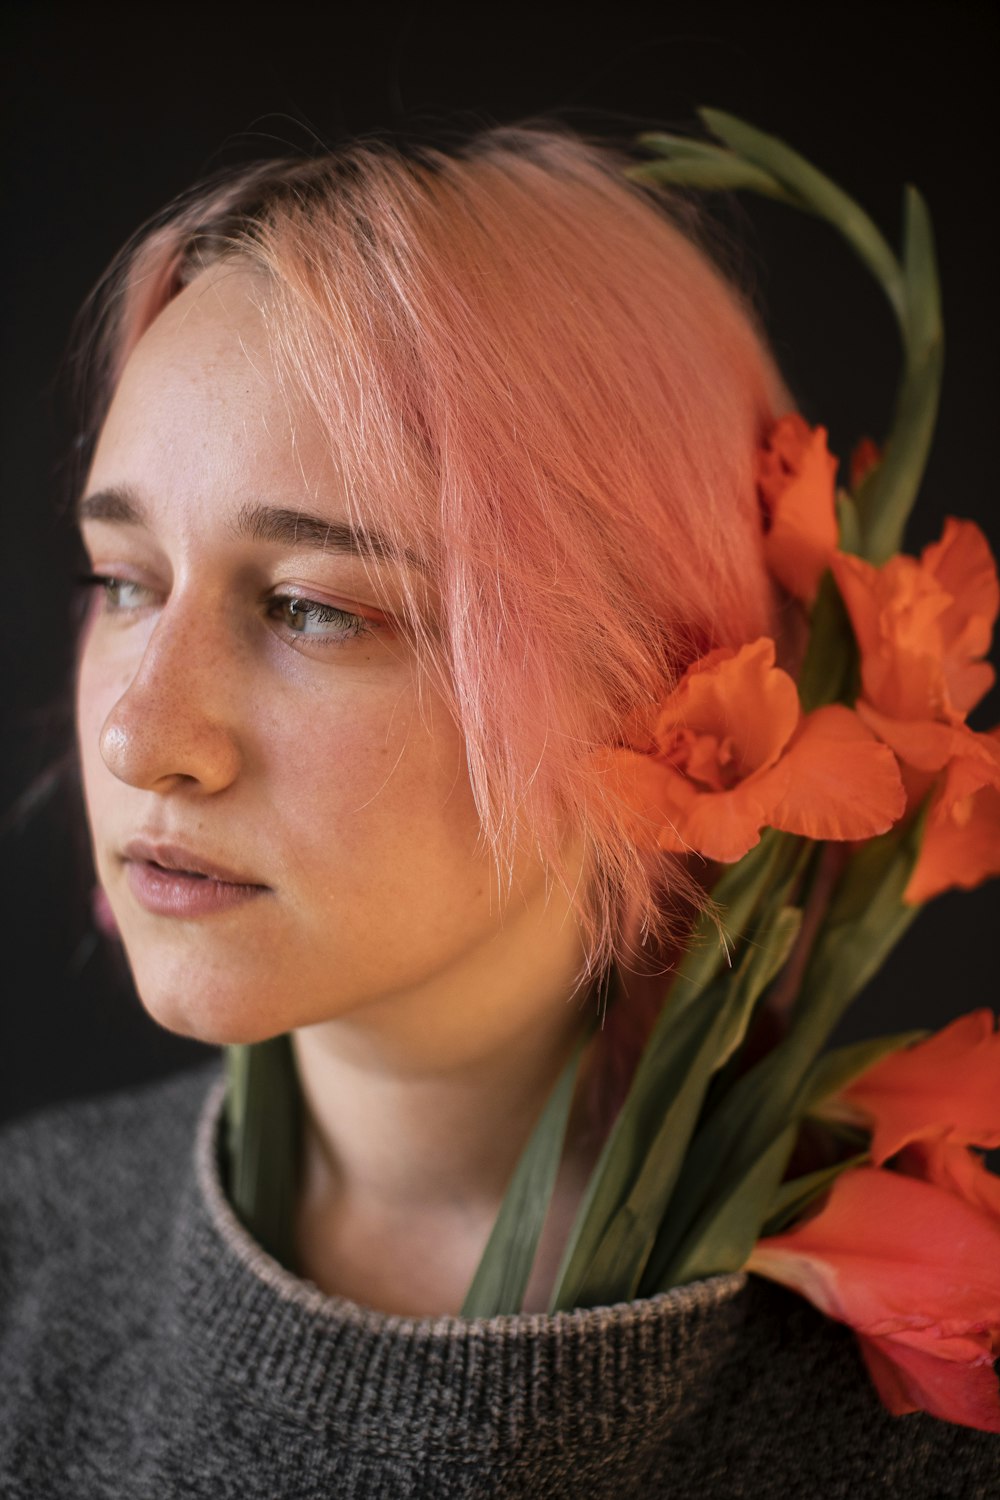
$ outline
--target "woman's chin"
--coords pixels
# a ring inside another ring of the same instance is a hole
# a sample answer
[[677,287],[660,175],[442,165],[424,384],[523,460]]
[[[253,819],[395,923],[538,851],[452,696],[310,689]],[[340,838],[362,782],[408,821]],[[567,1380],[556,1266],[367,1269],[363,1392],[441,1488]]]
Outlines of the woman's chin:
[[246,1004],[246,997],[196,994],[190,991],[183,994],[144,991],[140,985],[139,993],[144,1009],[155,1023],[174,1034],[211,1045],[251,1044],[268,1040],[290,1029],[291,1021],[283,1019],[280,1011],[273,1006],[255,1008]]

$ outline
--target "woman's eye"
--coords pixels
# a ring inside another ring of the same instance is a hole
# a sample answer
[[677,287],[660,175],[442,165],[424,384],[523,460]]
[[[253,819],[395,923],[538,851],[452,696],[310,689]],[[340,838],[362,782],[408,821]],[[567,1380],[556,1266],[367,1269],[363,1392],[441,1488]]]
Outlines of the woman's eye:
[[[322,644],[336,644],[370,634],[374,631],[373,623],[361,616],[336,607],[298,596],[278,596],[270,601],[268,609],[273,618],[277,618],[290,634]],[[149,602],[154,591],[140,584],[110,575],[91,573],[79,576],[78,582],[88,589],[101,590],[103,610],[105,614],[124,614],[142,607]]]
[[130,580],[118,578],[113,576],[90,573],[79,576],[77,582],[86,588],[103,590],[103,606],[105,611],[110,613],[138,608],[147,601],[152,591]]
[[372,629],[371,623],[363,617],[339,608],[296,596],[275,597],[271,605],[291,633],[323,643],[342,641],[370,633]]

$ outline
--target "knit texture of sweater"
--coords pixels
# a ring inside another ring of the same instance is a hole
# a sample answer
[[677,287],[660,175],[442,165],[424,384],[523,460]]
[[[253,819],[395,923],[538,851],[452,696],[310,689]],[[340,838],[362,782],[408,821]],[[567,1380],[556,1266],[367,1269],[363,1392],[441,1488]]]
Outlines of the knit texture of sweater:
[[275,1262],[241,1226],[223,1193],[221,1166],[224,1088],[221,1059],[160,1082],[38,1111],[0,1130],[0,1496],[8,1500],[365,1500],[545,1497],[776,1497],[797,1500],[898,1496],[980,1499],[1000,1493],[1000,1439],[919,1413],[894,1418],[881,1406],[849,1330],[826,1318],[795,1294],[745,1273],[712,1277],[659,1296],[614,1307],[477,1320],[391,1317],[327,1295]]

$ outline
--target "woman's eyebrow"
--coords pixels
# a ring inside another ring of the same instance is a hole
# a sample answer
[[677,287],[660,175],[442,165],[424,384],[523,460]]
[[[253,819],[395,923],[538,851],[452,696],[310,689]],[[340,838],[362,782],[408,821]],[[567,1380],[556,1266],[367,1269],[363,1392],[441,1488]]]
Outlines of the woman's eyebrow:
[[[376,558],[426,571],[426,566],[418,554],[405,547],[400,549],[375,529],[355,526],[342,518],[334,520],[289,508],[247,503],[240,507],[228,528],[236,539]],[[75,506],[76,524],[97,520],[118,524],[148,526],[148,514],[137,494],[127,486],[112,486],[82,497]]]

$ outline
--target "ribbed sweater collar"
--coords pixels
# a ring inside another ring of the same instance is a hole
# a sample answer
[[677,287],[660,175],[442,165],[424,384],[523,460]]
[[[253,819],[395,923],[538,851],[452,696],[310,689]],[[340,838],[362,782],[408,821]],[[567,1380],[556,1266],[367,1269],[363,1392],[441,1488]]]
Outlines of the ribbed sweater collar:
[[657,1297],[606,1308],[469,1320],[452,1317],[414,1318],[387,1315],[326,1294],[287,1271],[257,1244],[237,1219],[223,1192],[220,1157],[225,1078],[210,1086],[198,1117],[192,1170],[184,1181],[185,1202],[175,1219],[174,1266],[168,1316],[194,1380],[236,1386],[244,1400],[312,1429],[340,1430],[354,1443],[459,1450],[471,1460],[529,1443],[572,1447],[633,1437],[711,1399],[712,1373],[729,1364],[737,1344],[746,1274],[715,1276]]

